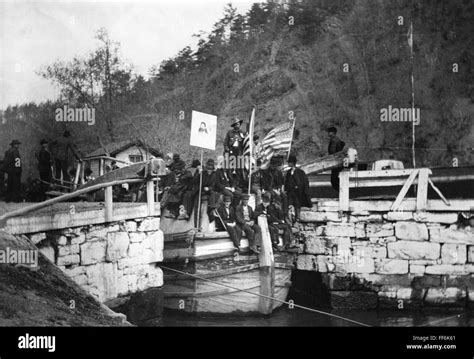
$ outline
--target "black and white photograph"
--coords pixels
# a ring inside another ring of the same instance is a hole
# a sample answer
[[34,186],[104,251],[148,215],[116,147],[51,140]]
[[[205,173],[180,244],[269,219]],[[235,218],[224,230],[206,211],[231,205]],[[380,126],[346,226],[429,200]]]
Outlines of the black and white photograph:
[[[298,328],[309,337],[302,339],[290,333],[279,334],[283,342],[270,337],[267,345],[292,349],[335,339],[334,345],[361,355],[473,357],[474,297],[474,2],[469,0],[181,0],[98,1],[86,0],[0,0],[0,337],[0,358],[69,355],[71,336],[63,328],[72,326],[79,336],[101,347],[100,337],[116,351],[120,342],[146,340],[142,349],[156,344],[164,355],[171,327]],[[223,330],[208,343],[231,343],[238,337]],[[258,347],[262,340],[248,333],[239,334],[240,345],[254,337]],[[89,353],[82,344],[76,353]]]

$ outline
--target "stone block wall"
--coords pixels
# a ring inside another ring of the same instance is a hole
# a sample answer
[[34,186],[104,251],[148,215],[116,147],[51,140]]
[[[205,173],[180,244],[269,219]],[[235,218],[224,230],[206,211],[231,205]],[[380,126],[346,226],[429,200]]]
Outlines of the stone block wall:
[[302,212],[298,233],[300,248],[296,263],[297,270],[321,272],[322,279],[331,295],[333,307],[351,307],[352,303],[361,302],[364,307],[375,308],[410,306],[438,306],[443,305],[464,306],[474,302],[474,228],[469,227],[463,228],[457,225],[458,213],[415,213],[409,212],[363,213],[339,216],[337,212],[319,212],[313,210]]
[[47,257],[83,288],[103,302],[109,301],[151,288],[163,286],[163,271],[155,265],[163,260],[163,232],[159,229],[160,218],[148,218],[109,223],[105,225],[93,225],[41,233],[29,234],[30,238]]

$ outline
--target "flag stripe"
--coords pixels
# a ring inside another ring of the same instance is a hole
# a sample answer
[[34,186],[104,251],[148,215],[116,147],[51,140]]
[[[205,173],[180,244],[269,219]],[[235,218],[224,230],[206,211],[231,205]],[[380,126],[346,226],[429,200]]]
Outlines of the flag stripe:
[[270,160],[276,153],[284,151],[289,151],[291,145],[293,134],[293,123],[294,122],[290,121],[276,127],[269,132],[262,142],[262,165],[265,169],[268,165]]

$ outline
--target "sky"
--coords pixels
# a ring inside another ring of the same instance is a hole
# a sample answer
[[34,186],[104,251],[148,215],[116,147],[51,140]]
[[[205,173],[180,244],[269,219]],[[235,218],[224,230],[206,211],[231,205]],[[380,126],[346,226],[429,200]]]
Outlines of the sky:
[[148,77],[148,70],[154,65],[177,54],[185,46],[195,46],[197,41],[191,36],[202,31],[209,33],[214,23],[221,18],[226,4],[230,2],[237,8],[238,13],[245,14],[256,0],[155,0],[127,2],[123,1],[12,1],[0,0],[0,110],[12,105],[33,101],[37,102],[57,99],[59,91],[52,83],[36,74],[39,69],[58,60],[69,61],[75,56],[85,56],[98,46],[98,41],[93,38],[96,30],[104,26],[113,40],[120,43],[122,59],[133,65],[134,72]]

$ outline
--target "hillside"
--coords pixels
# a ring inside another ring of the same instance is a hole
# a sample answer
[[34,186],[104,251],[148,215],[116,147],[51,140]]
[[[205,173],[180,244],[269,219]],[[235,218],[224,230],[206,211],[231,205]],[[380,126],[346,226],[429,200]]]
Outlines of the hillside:
[[[277,124],[284,122],[291,112],[296,119],[293,149],[302,160],[326,154],[327,142],[325,129],[332,124],[338,127],[340,136],[349,145],[356,147],[362,160],[373,160],[393,155],[404,161],[406,166],[411,166],[411,123],[380,121],[380,110],[389,107],[411,108],[410,72],[412,65],[407,37],[411,20],[414,34],[413,63],[415,90],[415,106],[421,110],[421,123],[416,128],[417,166],[451,166],[455,157],[460,165],[474,164],[474,45],[474,3],[463,0],[436,3],[426,0],[371,1],[347,0],[332,3],[320,0],[285,8],[271,4],[255,4],[247,14],[239,15],[229,5],[209,35],[200,35],[197,51],[186,48],[174,57],[151,69],[152,78],[148,80],[132,74],[121,89],[107,92],[95,103],[100,108],[95,126],[73,123],[68,124],[84,153],[99,147],[97,133],[106,142],[127,139],[140,139],[164,151],[180,151],[186,160],[198,155],[198,149],[188,146],[191,109],[218,115],[218,154],[222,152],[222,140],[233,116],[248,120],[252,107],[256,105],[256,132],[262,136]],[[33,150],[41,138],[61,134],[66,124],[54,122],[54,108],[64,102],[45,104],[31,104],[9,109],[4,114],[6,122],[1,126],[0,141],[4,149],[13,137],[22,140],[29,173],[35,173]],[[83,94],[76,93],[63,80],[64,100],[79,105],[87,102]],[[125,76],[117,76],[117,84],[121,84]]]
[[[38,259],[38,267],[34,269],[24,266],[0,263],[0,326],[130,326],[123,319],[123,315],[116,314],[107,309],[70,279],[39,252]],[[13,236],[0,230],[0,251],[15,250],[38,250],[27,238],[20,236]],[[75,302],[71,309],[71,300]]]

